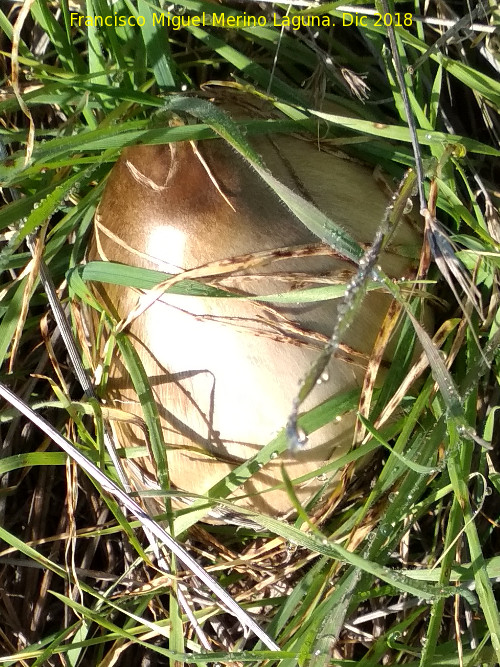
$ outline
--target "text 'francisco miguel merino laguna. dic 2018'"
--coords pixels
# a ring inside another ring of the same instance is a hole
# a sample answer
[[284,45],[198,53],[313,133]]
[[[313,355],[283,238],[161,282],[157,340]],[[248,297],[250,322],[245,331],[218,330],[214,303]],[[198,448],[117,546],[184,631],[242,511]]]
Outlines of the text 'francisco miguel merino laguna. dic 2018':
[[410,13],[378,14],[368,17],[360,14],[344,13],[339,18],[328,15],[303,15],[281,16],[275,13],[270,17],[249,15],[245,12],[238,15],[229,15],[221,13],[204,13],[197,15],[174,15],[167,12],[163,13],[156,12],[147,17],[142,15],[130,16],[118,14],[100,15],[83,15],[73,12],[70,16],[71,26],[82,27],[107,27],[144,26],[148,20],[154,26],[169,27],[175,30],[191,27],[201,27],[210,26],[228,29],[233,29],[255,27],[283,27],[295,30],[305,27],[329,28],[338,24],[345,27],[354,26],[366,27],[369,20],[374,26],[391,25],[409,27],[412,23],[413,18]]

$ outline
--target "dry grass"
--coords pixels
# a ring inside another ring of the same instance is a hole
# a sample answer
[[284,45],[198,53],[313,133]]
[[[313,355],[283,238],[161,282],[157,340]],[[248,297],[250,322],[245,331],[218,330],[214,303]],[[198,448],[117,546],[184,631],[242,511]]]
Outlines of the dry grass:
[[[497,609],[499,492],[496,450],[480,446],[498,441],[498,254],[499,232],[497,170],[500,95],[497,38],[493,32],[447,33],[421,21],[397,30],[398,44],[424,162],[429,246],[424,249],[415,301],[425,292],[435,299],[437,355],[421,337],[427,354],[419,370],[407,371],[419,378],[418,394],[406,384],[405,355],[416,335],[408,319],[400,331],[400,345],[383,387],[373,394],[363,444],[334,465],[345,466],[344,483],[323,523],[308,523],[303,515],[291,524],[253,516],[261,528],[197,525],[201,505],[166,513],[165,520],[189,552],[259,624],[283,652],[273,653],[240,625],[175,557],[152,555],[151,534],[45,436],[10,407],[3,407],[0,514],[0,665],[252,664],[307,665],[494,665],[500,663],[500,626]],[[401,97],[386,50],[386,29],[369,19],[366,28],[283,31],[275,27],[235,30],[191,27],[158,40],[145,29],[71,28],[70,14],[76,6],[39,1],[1,7],[2,51],[1,135],[9,157],[0,166],[3,186],[0,327],[0,349],[4,382],[116,482],[119,473],[103,449],[102,411],[77,385],[39,277],[41,253],[64,306],[90,298],[82,262],[93,214],[111,165],[124,146],[141,141],[197,140],[215,133],[208,119],[166,130],[153,114],[164,107],[165,94],[195,89],[210,79],[230,79],[279,101],[289,118],[276,122],[275,130],[293,131],[307,108],[317,109],[324,95],[350,111],[321,126],[326,141],[400,179],[414,160]],[[304,418],[303,427],[311,430],[335,413],[359,407],[358,395],[336,398]],[[429,5],[427,18],[467,19],[466,6]],[[152,12],[155,3],[118,1],[111,8],[114,13]],[[487,15],[476,14],[473,21],[488,28],[499,24],[492,1]],[[351,478],[352,465],[366,454],[373,460],[362,476]],[[285,12],[281,6],[247,4],[247,13]],[[111,12],[103,0],[87,1],[85,14]],[[437,268],[447,271],[464,306],[461,310]],[[187,11],[214,11],[214,4],[184,2]],[[244,7],[225,3],[216,10],[237,15]],[[37,238],[39,251],[32,260],[25,240]],[[184,597],[201,629],[184,616]],[[401,417],[381,425],[396,403]],[[263,455],[287,444],[283,434]],[[317,129],[315,117],[299,125]],[[339,16],[330,4],[321,11]]]

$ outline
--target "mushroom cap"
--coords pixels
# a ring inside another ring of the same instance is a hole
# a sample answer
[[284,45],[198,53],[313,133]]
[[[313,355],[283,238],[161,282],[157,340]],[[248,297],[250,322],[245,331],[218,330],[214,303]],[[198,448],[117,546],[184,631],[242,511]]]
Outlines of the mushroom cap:
[[[298,388],[333,329],[339,300],[283,304],[240,298],[215,298],[168,293],[164,295],[129,325],[128,331],[149,377],[159,412],[166,447],[170,480],[174,488],[201,495],[268,444],[287,422]],[[218,279],[218,286],[246,296],[284,293],[296,288],[328,284],[352,274],[355,265],[324,249],[319,253],[317,238],[296,218],[262,178],[222,139],[190,143],[134,146],[126,149],[111,171],[95,220],[95,230],[87,259],[101,259],[176,273],[251,253],[268,252],[268,262]],[[361,243],[371,242],[388,202],[366,167],[319,149],[315,142],[283,135],[252,142],[274,176],[310,201]],[[311,478],[295,486],[295,493],[303,505],[316,495],[325,497],[339,479],[335,474],[315,474],[321,467],[345,454],[352,444],[354,418],[352,414],[330,422],[309,435],[306,445],[296,452],[286,450],[259,470],[236,491],[237,505],[275,516],[284,516],[294,508],[285,488],[269,490],[283,482],[282,465],[291,480],[309,474]],[[386,293],[370,292],[350,327],[344,352],[329,361],[323,379],[300,409],[306,411],[335,395],[361,386],[365,365],[390,302]],[[114,406],[141,416],[141,408],[122,360],[117,352],[111,363],[106,399]],[[136,307],[138,296],[137,290],[99,283],[94,289],[113,315],[122,320]],[[116,430],[122,446],[145,445],[144,431],[131,423],[116,422]],[[389,251],[380,260],[385,271],[395,277],[407,275],[412,262]],[[408,223],[400,225],[394,244],[417,247],[421,239]],[[272,250],[307,244],[312,249],[301,256],[273,257]],[[155,478],[154,463],[149,456],[139,461],[140,472]]]

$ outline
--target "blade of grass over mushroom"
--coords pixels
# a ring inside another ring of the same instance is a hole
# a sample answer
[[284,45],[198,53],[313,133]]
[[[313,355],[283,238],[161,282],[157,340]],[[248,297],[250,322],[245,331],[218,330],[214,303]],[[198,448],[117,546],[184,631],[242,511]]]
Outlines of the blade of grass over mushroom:
[[[252,457],[237,467],[225,478],[208,490],[206,494],[206,498],[221,500],[233,493],[256,472],[272,460],[274,455],[284,452],[288,447],[288,441],[283,430],[276,438],[262,448]],[[306,433],[313,432],[328,423],[337,416],[340,416],[356,408],[359,398],[359,390],[353,390],[342,395],[333,397],[300,417],[299,424]],[[201,500],[192,504],[188,515],[175,519],[176,534],[181,534],[207,513],[206,500]],[[199,505],[203,506],[201,510],[197,511]]]
[[[102,161],[113,162],[116,158],[116,152],[127,146],[138,143],[163,144],[171,142],[207,139],[216,136],[213,129],[204,124],[166,127],[163,120],[160,127],[157,120],[150,121],[123,121],[119,126],[101,127],[97,129],[85,130],[76,135],[50,139],[36,146],[31,166],[27,168],[21,163],[22,153],[11,155],[15,165],[7,167],[0,165],[0,178],[8,185],[15,184],[16,180],[45,169],[48,162],[67,159],[63,164],[71,164],[76,153],[83,151],[110,151],[109,155],[102,155]],[[267,132],[278,131],[283,132],[297,130],[297,123],[289,120],[275,120],[266,122],[252,122],[245,124],[249,131]]]
[[[178,533],[186,531],[196,519],[191,516],[191,512],[200,509],[204,512],[198,515],[202,518],[209,509],[217,505],[225,507],[235,513],[239,512],[239,500],[255,495],[265,496],[266,494],[278,489],[286,489],[286,482],[282,481],[255,494],[237,495],[237,488],[246,481],[244,478],[243,482],[238,481],[233,487],[234,498],[230,501],[222,497],[227,495],[227,491],[222,488],[222,482],[220,486],[222,495],[218,496],[210,491],[203,495],[176,490],[163,491],[159,489],[153,490],[141,491],[138,495],[145,498],[152,497],[182,498],[195,501],[186,509],[177,512],[178,516],[177,520],[179,528]],[[338,472],[345,466],[363,459],[363,457],[370,454],[379,447],[378,443],[372,439],[363,445],[334,461],[323,465],[315,470],[289,481],[294,485],[303,483],[315,478],[319,475]],[[136,452],[134,447],[134,452],[125,451],[123,455],[130,459],[138,458],[148,453],[146,448],[138,447]],[[183,514],[188,516],[189,525],[186,526]],[[246,470],[246,464],[241,464],[242,473]],[[303,418],[309,417],[311,413],[306,413]],[[225,483],[229,481],[229,476],[225,478]],[[329,405],[328,401],[324,404],[325,408]],[[250,476],[255,473],[252,469]],[[266,464],[259,464],[263,467]]]
[[[219,288],[192,279],[184,279],[168,288],[167,292],[199,297],[226,298],[241,300],[263,301],[277,303],[311,303],[340,298],[345,294],[346,287],[343,283],[336,285],[293,290],[289,292],[255,296],[243,295]],[[100,262],[94,261],[82,266],[75,267],[68,272],[68,279],[74,286],[75,291],[82,288],[77,287],[77,280],[88,282],[95,281],[147,290],[156,288],[171,279],[174,275],[151,269],[146,269],[119,264],[112,262]],[[380,283],[371,280],[366,287],[367,291],[380,290]],[[402,287],[408,286],[412,288],[414,281],[403,281],[399,283]]]
[[[302,444],[297,428],[297,415],[300,407],[313,390],[332,356],[336,351],[345,333],[353,320],[357,309],[364,298],[368,281],[374,275],[381,279],[382,273],[379,269],[375,270],[379,255],[393,233],[404,212],[408,200],[412,194],[415,178],[414,172],[409,171],[402,182],[398,192],[393,198],[393,202],[388,208],[376,234],[373,244],[360,259],[358,272],[347,285],[345,295],[339,307],[330,340],[323,350],[302,382],[291,409],[286,429],[292,450],[301,448]],[[386,283],[391,281],[384,277]]]
[[230,275],[236,271],[258,266],[267,261],[275,254],[277,260],[281,258],[286,259],[290,257],[290,249],[286,249],[279,257],[276,250],[271,255],[267,250],[260,253],[252,253],[228,260],[218,260],[187,270],[182,273],[173,275],[144,294],[140,295],[135,305],[117,325],[116,329],[119,333],[124,330],[168,291],[180,283],[193,279],[216,277],[222,277],[226,275]]
[[346,232],[310,203],[281,183],[266,169],[262,165],[260,158],[253,150],[232,120],[223,112],[204,100],[189,98],[175,97],[168,100],[166,107],[176,111],[183,111],[195,116],[209,125],[244,157],[255,170],[299,219],[311,231],[323,241],[330,244],[334,249],[347,258],[357,263],[362,255],[362,251],[358,243]]

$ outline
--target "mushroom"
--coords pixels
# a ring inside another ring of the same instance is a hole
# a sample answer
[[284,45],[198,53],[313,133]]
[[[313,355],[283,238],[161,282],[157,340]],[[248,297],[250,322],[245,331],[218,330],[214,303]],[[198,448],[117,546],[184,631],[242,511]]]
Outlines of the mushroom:
[[[338,306],[337,298],[315,302],[253,300],[251,296],[285,294],[297,289],[331,284],[352,275],[356,266],[320,244],[257,173],[222,139],[127,147],[111,171],[97,214],[87,259],[111,261],[175,274],[206,265],[212,267],[209,284],[230,293],[221,297],[165,293],[137,317],[133,317],[127,331],[147,373],[160,416],[171,484],[177,490],[201,495],[268,444],[286,424],[298,387],[333,330]],[[312,203],[361,243],[370,243],[389,203],[367,167],[328,152],[310,138],[275,135],[257,138],[251,142],[273,175]],[[282,518],[293,512],[293,504],[283,482],[282,465],[291,481],[309,473],[311,478],[294,486],[299,503],[326,498],[339,476],[315,474],[327,463],[341,457],[352,446],[354,419],[352,413],[325,425],[309,435],[307,442],[299,451],[286,450],[259,469],[237,489],[238,506]],[[349,329],[343,352],[331,360],[321,382],[300,409],[306,411],[333,396],[361,385],[367,359],[391,299],[380,291],[369,292]],[[114,350],[105,395],[110,406],[141,416],[141,406],[120,353]],[[99,282],[94,286],[100,300],[117,321],[126,319],[137,308],[138,290]],[[145,431],[133,422],[117,421],[113,424],[121,446],[146,445]],[[393,277],[407,276],[412,262],[390,250],[381,257],[382,268]],[[132,464],[137,488],[147,488],[156,475],[153,458],[146,456]],[[420,235],[404,220],[393,243],[418,247]]]

